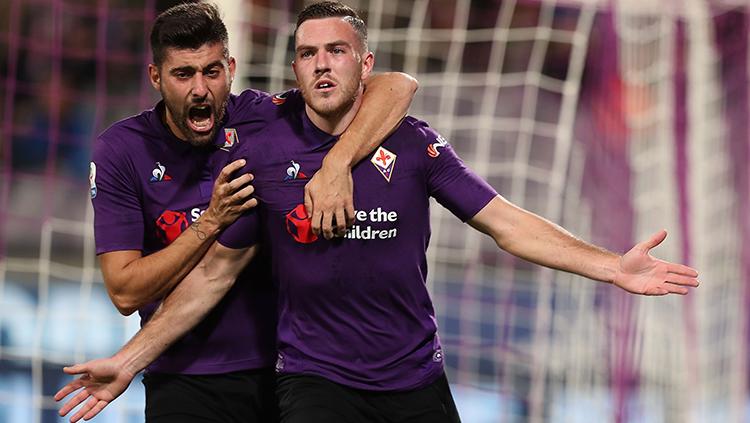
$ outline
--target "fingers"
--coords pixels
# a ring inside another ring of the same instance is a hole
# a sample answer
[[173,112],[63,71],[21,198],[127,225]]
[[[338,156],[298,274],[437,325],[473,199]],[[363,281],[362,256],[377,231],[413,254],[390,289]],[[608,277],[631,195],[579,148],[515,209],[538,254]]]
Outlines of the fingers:
[[99,401],[96,397],[91,397],[70,419],[71,423],[77,422],[83,418]]
[[83,416],[84,421],[85,420],[89,420],[91,419],[101,412],[109,403],[108,401],[100,400],[99,400],[97,404],[87,413]]
[[320,209],[315,209],[312,216],[311,217],[311,226],[312,230],[315,235],[320,235],[321,233],[321,227],[322,213],[318,210]]
[[232,195],[230,199],[232,203],[239,203],[251,196],[254,192],[254,186],[248,185],[243,188]]
[[59,411],[59,416],[64,416],[68,414],[71,410],[80,404],[87,399],[90,395],[88,391],[84,389],[73,397],[66,403],[64,405]]
[[333,229],[332,222],[334,215],[332,212],[324,212],[322,215],[322,229],[323,235],[325,239],[329,239],[333,238]]
[[670,293],[681,295],[686,295],[689,291],[687,287],[672,284],[670,283],[665,283],[664,285],[664,289],[665,289]]
[[259,201],[255,198],[250,198],[244,203],[240,206],[240,210],[244,212],[257,206]]
[[59,401],[71,393],[83,386],[81,379],[76,379],[66,385],[57,392],[54,396],[55,401]]
[[89,363],[85,363],[83,364],[76,364],[72,366],[63,367],[63,369],[64,373],[72,375],[87,373],[89,369],[87,365]]
[[253,175],[249,173],[245,173],[232,180],[226,184],[227,188],[227,192],[233,192],[242,187],[250,183],[254,179]]
[[696,287],[699,285],[699,281],[695,278],[676,274],[668,274],[666,282],[672,284],[686,286]]
[[314,210],[313,209],[313,203],[312,198],[309,187],[309,184],[305,186],[304,191],[304,204],[307,216],[312,216]]
[[349,202],[345,205],[346,221],[346,226],[349,227],[353,226],[356,220],[355,217],[355,213],[356,213],[354,208],[353,203]]
[[223,183],[229,181],[231,175],[236,171],[243,167],[246,163],[244,159],[240,159],[232,162],[224,167],[220,173],[216,180],[216,184]]
[[662,242],[663,242],[667,235],[667,232],[664,230],[660,230],[654,234],[647,240],[639,244],[640,249],[647,252],[657,246]]
[[667,269],[668,272],[682,275],[694,278],[698,276],[698,272],[694,269],[688,266],[680,264],[667,263],[668,268]]
[[345,210],[342,208],[338,208],[335,212],[335,235],[343,237],[346,233],[347,225],[347,220],[345,214]]

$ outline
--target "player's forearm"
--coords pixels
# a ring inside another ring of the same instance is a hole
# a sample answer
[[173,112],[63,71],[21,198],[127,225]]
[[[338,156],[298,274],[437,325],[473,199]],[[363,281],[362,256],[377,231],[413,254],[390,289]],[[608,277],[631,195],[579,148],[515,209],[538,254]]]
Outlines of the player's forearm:
[[128,315],[147,304],[162,298],[174,288],[196,265],[201,259],[216,238],[219,232],[219,226],[211,217],[204,214],[191,225],[167,247],[153,254],[136,259],[121,268],[114,266],[109,271],[105,271],[105,279],[113,302],[121,313]]
[[518,207],[497,196],[489,205],[491,211],[484,216],[479,214],[489,211],[484,209],[471,221],[472,225],[492,236],[500,248],[518,257],[543,266],[576,274],[595,280],[612,283],[617,271],[620,256],[579,239],[563,228],[535,214]]
[[355,118],[325,158],[324,165],[334,165],[350,167],[360,161],[377,147],[395,129],[406,114],[418,85],[416,80],[407,74],[396,72],[389,72],[372,76],[367,79],[362,104]]
[[144,369],[176,341],[200,322],[216,305],[232,287],[237,277],[255,252],[254,247],[232,256],[216,257],[216,243],[212,248],[188,275],[165,299],[149,321],[140,330],[114,357],[121,362],[123,367],[136,373]]

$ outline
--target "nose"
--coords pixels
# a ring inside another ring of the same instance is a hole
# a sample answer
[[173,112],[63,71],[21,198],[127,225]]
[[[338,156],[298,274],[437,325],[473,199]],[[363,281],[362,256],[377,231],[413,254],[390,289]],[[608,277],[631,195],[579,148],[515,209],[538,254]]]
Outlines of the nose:
[[327,54],[317,54],[315,57],[316,62],[315,63],[315,74],[323,74],[329,72],[330,68],[329,59]]
[[192,96],[201,98],[206,96],[208,92],[208,88],[207,85],[206,80],[202,73],[196,73],[194,79],[192,90]]

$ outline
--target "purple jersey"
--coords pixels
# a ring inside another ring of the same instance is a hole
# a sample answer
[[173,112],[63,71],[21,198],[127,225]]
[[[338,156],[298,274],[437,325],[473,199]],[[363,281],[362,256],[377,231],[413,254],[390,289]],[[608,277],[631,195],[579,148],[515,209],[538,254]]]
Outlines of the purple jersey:
[[[139,250],[148,255],[163,249],[204,212],[210,201],[213,184],[214,166],[223,167],[227,154],[219,154],[214,146],[204,148],[194,147],[172,135],[160,118],[165,109],[161,101],[154,109],[116,123],[104,132],[96,141],[91,166],[91,195],[95,213],[95,234],[97,254],[125,250]],[[190,374],[213,374],[270,366],[275,358],[275,291],[266,272],[265,277],[246,270],[228,294],[204,320],[150,365],[147,371]],[[227,120],[241,122],[247,131],[262,128],[278,111],[270,95],[248,89],[239,96],[230,96],[227,107]],[[218,130],[219,148],[232,149],[238,138],[234,130],[224,127]],[[142,324],[148,320],[158,305],[158,301],[139,310]]]
[[256,192],[260,206],[237,221],[220,236],[220,243],[231,248],[243,248],[259,241],[269,244],[275,280],[279,283],[279,354],[276,369],[282,373],[316,374],[350,387],[372,390],[406,390],[422,387],[432,382],[443,373],[443,359],[433,307],[425,282],[427,273],[426,252],[430,235],[429,216],[429,196],[434,197],[463,221],[470,219],[497,194],[492,188],[466,168],[443,138],[424,122],[408,117],[392,135],[369,157],[353,168],[357,222],[344,239],[325,240],[312,234],[303,206],[303,189],[337,139],[314,126],[300,107],[286,118],[273,122],[254,140],[234,150],[234,158],[244,157],[249,161],[246,170],[254,173]]

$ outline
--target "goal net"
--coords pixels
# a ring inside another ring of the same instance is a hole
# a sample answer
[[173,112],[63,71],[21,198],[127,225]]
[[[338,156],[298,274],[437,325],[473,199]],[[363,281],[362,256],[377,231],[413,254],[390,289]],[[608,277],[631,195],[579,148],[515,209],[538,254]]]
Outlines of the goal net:
[[[499,250],[495,244],[434,203],[428,281],[436,306],[447,369],[464,422],[674,422],[741,421],[747,418],[747,280],[750,275],[748,105],[748,7],[741,1],[523,0],[353,0],[347,2],[365,15],[377,71],[400,70],[415,76],[421,85],[409,112],[439,130],[467,163],[512,202],[564,226],[578,236],[620,253],[664,227],[670,235],[653,253],[661,259],[686,263],[700,270],[703,285],[686,297],[637,298],[608,285],[530,265]],[[149,107],[156,98],[145,78],[145,63],[150,59],[145,38],[154,15],[174,2],[150,0],[9,0],[0,4],[0,108],[3,118],[0,167],[0,421],[57,421],[52,395],[66,380],[60,365],[110,354],[137,328],[137,321],[119,317],[107,299],[94,255],[86,176],[91,137],[114,121]],[[304,2],[217,1],[229,26],[232,54],[239,59],[235,90],[250,87],[276,92],[295,86],[291,67],[294,21]],[[137,382],[99,417],[99,421],[142,421],[143,393]]]

